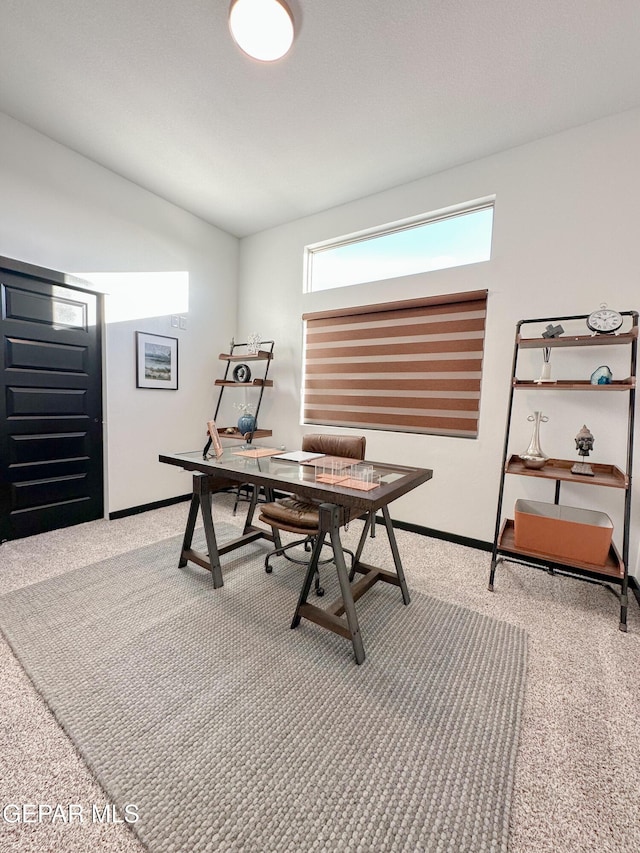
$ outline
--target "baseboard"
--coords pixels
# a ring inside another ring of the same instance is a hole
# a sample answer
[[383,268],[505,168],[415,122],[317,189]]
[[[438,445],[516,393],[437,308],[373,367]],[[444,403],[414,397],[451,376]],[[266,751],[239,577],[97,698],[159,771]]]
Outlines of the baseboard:
[[153,502],[109,513],[108,520],[114,520],[153,510],[162,508],[190,500],[192,496],[190,493],[188,494]]
[[[447,532],[411,523],[396,520],[392,520],[392,526],[397,529],[404,530],[426,536],[485,551],[491,551],[494,543],[486,541]],[[376,521],[384,525],[384,521],[381,516],[377,516]]]

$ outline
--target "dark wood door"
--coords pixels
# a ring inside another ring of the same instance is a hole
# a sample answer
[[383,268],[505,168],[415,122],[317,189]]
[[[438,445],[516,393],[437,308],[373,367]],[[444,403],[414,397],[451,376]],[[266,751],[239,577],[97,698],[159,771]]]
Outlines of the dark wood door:
[[72,277],[0,258],[1,317],[0,323],[0,542],[103,517],[103,499],[102,382],[101,351],[101,301],[98,295],[68,285]]

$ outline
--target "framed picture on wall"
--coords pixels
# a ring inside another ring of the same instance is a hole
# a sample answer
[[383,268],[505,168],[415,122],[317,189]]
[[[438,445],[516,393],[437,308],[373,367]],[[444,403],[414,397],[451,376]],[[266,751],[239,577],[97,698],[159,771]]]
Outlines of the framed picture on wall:
[[136,387],[141,388],[172,390],[178,390],[178,339],[170,337],[140,332],[136,332]]

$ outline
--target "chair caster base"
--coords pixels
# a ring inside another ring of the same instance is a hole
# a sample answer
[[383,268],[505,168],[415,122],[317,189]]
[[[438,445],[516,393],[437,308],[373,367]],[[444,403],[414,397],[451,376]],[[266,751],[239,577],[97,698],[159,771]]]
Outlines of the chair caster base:
[[317,597],[321,597],[324,596],[325,592],[324,588],[320,587],[318,587],[317,589],[316,587],[315,593]]
[[265,564],[265,571],[267,574],[271,574],[273,572],[273,568],[271,565],[267,564],[266,566]]

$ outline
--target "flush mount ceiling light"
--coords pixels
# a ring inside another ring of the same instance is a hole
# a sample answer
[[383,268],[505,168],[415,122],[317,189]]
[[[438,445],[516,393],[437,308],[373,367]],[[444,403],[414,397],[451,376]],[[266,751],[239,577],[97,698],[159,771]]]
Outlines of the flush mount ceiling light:
[[232,0],[229,11],[229,26],[233,38],[240,48],[251,57],[263,61],[274,61],[284,56],[291,47],[294,36],[293,16],[285,0]]

